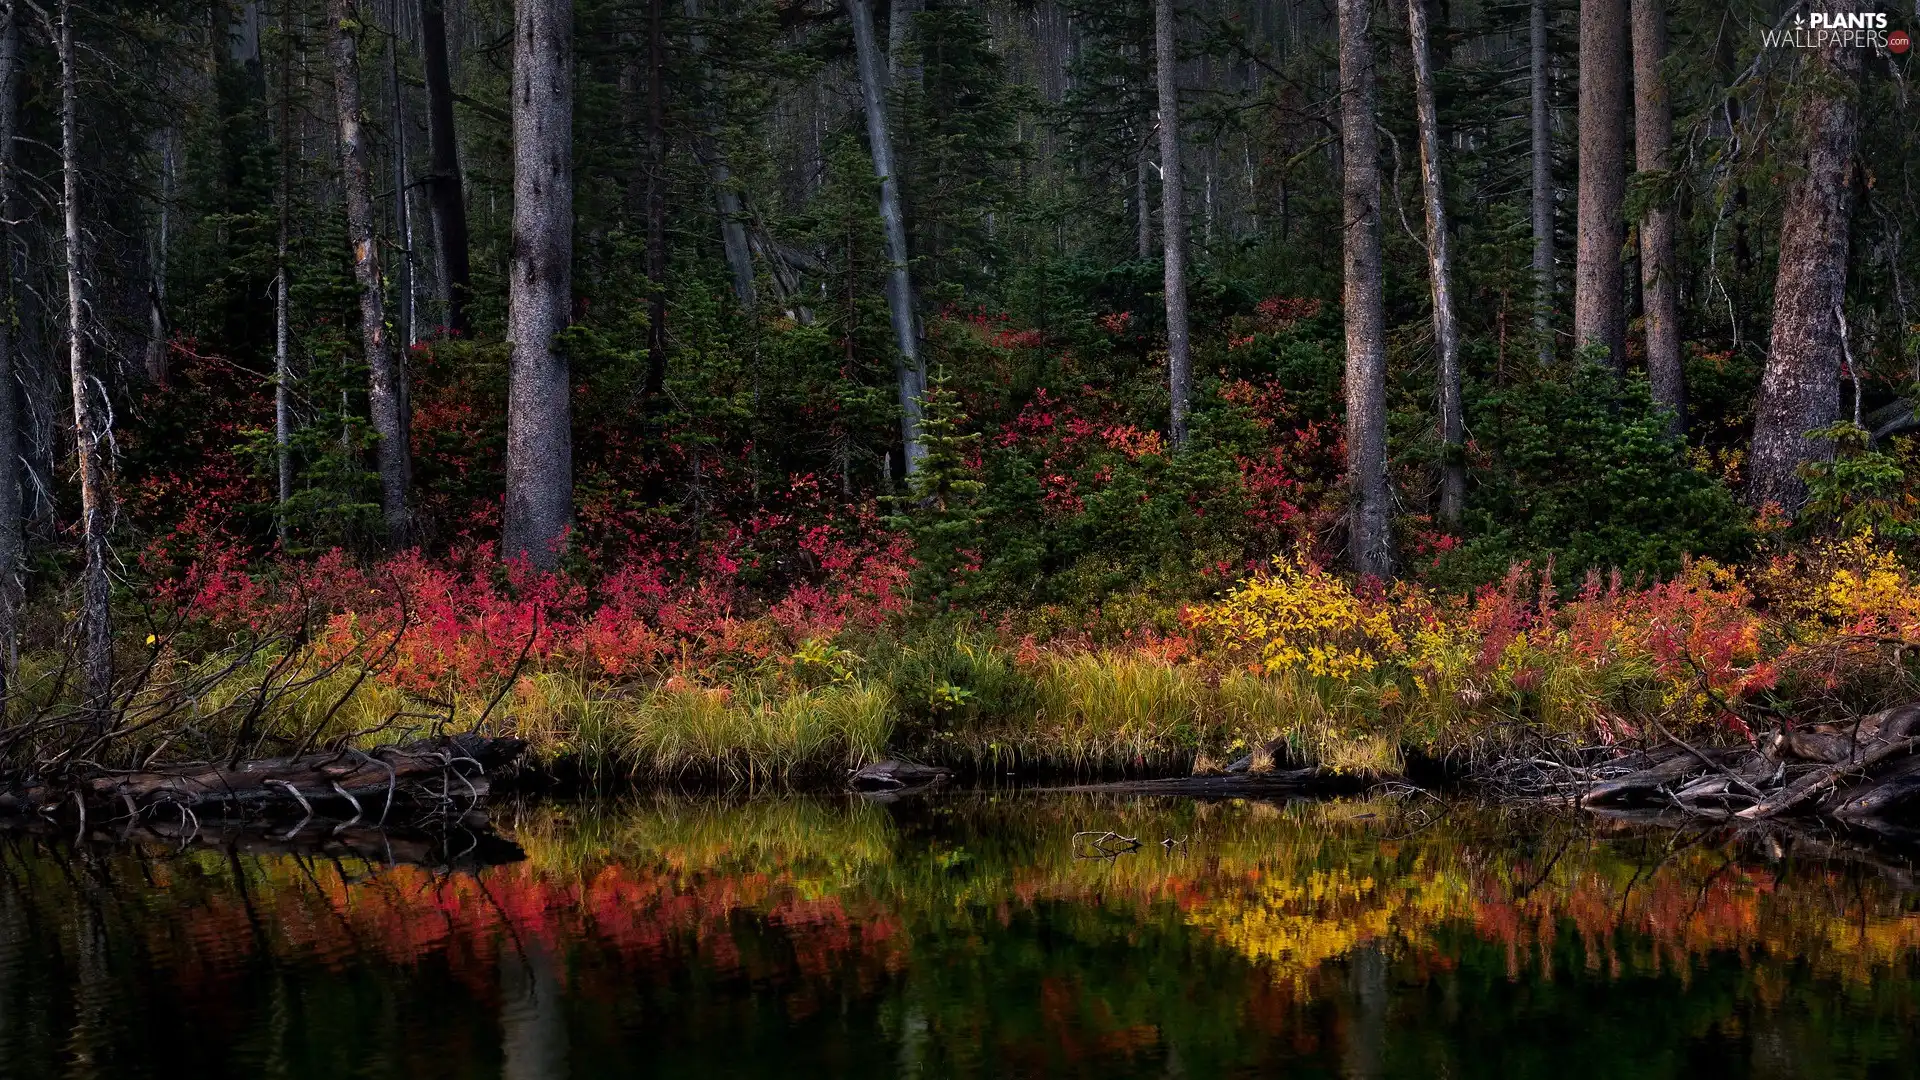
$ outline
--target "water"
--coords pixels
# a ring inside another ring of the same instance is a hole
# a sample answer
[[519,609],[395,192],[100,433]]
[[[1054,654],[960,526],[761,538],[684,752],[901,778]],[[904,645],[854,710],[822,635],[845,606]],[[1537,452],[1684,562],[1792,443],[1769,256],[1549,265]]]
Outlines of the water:
[[[848,799],[667,799],[500,810],[500,827],[526,850],[524,862],[449,872],[342,856],[70,845],[45,838],[0,835],[0,1075],[8,1077],[446,1077],[1061,1076],[1530,1077],[1892,1077],[1920,1073],[1920,904],[1899,858],[1856,859],[1807,838],[1733,838],[1460,806],[1354,801],[1283,806],[1030,794],[956,795],[884,806]],[[1077,829],[1111,830],[1143,841],[1140,850],[1112,858],[1075,857]]]

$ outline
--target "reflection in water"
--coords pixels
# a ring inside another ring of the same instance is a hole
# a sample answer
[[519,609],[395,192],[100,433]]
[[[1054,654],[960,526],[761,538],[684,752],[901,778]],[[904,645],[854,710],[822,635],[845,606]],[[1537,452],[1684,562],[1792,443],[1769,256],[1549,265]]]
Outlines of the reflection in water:
[[567,1033],[561,989],[548,943],[536,936],[521,949],[503,951],[500,956],[501,1022],[503,1033],[503,1080],[563,1080],[567,1075]]
[[[26,837],[0,838],[0,1077],[223,1075],[568,1078],[608,1076],[1297,1075],[1364,1078],[1414,1076],[1858,1076],[1907,1074],[1920,1049],[1915,974],[1920,921],[1905,864],[1840,858],[1802,841],[1604,829],[1591,821],[1460,807],[1437,820],[1411,819],[1391,803],[1233,804],[1052,795],[958,796],[886,807],[842,799],[660,799],[619,806],[530,806],[503,822],[530,858],[472,874],[323,857],[54,847]],[[1142,838],[1141,851],[1111,859],[1076,858],[1070,835],[1090,827]]]
[[1377,943],[1369,941],[1355,946],[1348,956],[1349,996],[1353,1006],[1350,1011],[1349,1028],[1342,1038],[1343,1076],[1350,1080],[1376,1080],[1383,1075],[1381,1055],[1386,1039],[1386,1017],[1388,997],[1386,960]]

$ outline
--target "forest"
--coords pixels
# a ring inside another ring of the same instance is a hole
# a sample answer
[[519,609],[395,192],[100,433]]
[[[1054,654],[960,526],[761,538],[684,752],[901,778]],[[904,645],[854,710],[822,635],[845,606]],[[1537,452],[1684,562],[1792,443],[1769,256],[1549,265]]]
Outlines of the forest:
[[[5,0],[0,33],[0,673],[4,772],[35,781],[471,732],[518,738],[559,774],[729,783],[821,779],[895,753],[963,769],[1167,774],[1304,765],[1353,776],[1665,743],[1707,763],[1726,805],[1783,811],[1836,787],[1804,762],[1863,769],[1915,748],[1906,720],[1877,722],[1863,763],[1859,718],[1920,697],[1920,253],[1903,242],[1920,209],[1920,112],[1910,100],[1907,17],[1846,0],[415,0]],[[1851,723],[1850,750],[1813,746]]]

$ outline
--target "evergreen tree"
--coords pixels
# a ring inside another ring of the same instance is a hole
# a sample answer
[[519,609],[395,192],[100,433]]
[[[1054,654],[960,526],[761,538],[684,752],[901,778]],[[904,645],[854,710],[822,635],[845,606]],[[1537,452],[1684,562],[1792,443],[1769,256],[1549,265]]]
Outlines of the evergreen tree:
[[985,490],[975,465],[980,434],[964,430],[968,419],[943,369],[930,378],[923,409],[923,435],[927,454],[910,480],[908,495],[901,498],[905,510],[892,520],[912,539],[915,562],[911,581],[915,602],[934,612],[947,611],[961,605],[971,596],[970,578],[980,567],[984,545],[982,496]]

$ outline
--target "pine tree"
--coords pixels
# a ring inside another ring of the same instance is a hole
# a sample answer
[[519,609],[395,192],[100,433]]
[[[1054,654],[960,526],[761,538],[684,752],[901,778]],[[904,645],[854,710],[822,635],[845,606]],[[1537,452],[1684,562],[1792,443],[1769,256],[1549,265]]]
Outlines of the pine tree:
[[913,541],[916,564],[912,573],[912,590],[916,601],[933,611],[947,611],[969,598],[971,573],[977,569],[984,544],[982,496],[985,489],[970,461],[981,435],[964,430],[968,419],[943,370],[931,376],[924,399],[922,436],[926,454],[911,479],[904,512],[893,519],[894,527],[904,530]]

